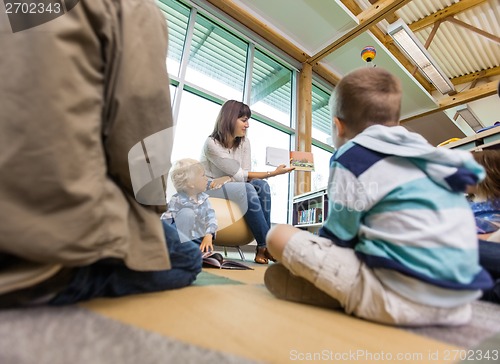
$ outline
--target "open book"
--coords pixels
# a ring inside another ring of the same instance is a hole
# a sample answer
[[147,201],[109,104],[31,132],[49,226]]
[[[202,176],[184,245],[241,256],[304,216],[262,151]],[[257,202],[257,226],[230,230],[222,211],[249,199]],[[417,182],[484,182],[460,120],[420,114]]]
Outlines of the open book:
[[240,270],[252,270],[254,269],[242,263],[235,261],[225,260],[221,254],[217,252],[207,252],[203,254],[203,266],[209,268],[229,269]]
[[266,147],[266,165],[277,166],[283,164],[287,166],[295,167],[295,170],[300,171],[314,171],[314,161],[312,152],[294,151],[289,151],[285,149],[270,147]]

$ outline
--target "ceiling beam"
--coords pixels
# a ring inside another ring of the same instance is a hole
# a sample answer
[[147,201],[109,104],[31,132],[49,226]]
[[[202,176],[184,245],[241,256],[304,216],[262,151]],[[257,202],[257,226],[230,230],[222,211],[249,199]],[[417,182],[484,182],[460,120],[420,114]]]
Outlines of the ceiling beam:
[[[363,11],[356,1],[357,0],[340,0],[354,15],[358,15],[359,14]],[[389,23],[393,23],[400,18],[393,12],[394,13],[389,13],[385,18]],[[369,0],[372,5],[379,1],[380,0]],[[357,11],[353,11],[354,9],[358,9]]]
[[[347,7],[354,15],[357,15],[362,12],[362,10],[361,8],[356,1],[357,0],[340,0],[343,5]],[[353,8],[355,8],[359,10],[360,11],[355,12],[354,13]]]
[[320,63],[316,63],[318,64],[313,65],[313,71],[325,80],[333,85],[337,85],[341,78],[341,76],[337,75]]
[[409,23],[409,27],[413,32],[417,32],[431,25],[440,20],[444,20],[445,18],[453,16],[462,12],[470,9],[487,1],[488,0],[462,0],[459,2],[451,5],[439,11],[410,24]]
[[492,41],[498,43],[496,44],[500,44],[500,37],[497,36],[478,28],[473,26],[453,17],[447,17],[446,20],[455,24],[459,26],[463,27],[491,40]]
[[363,33],[372,26],[375,25],[389,14],[397,10],[412,0],[380,0],[358,15],[359,24],[339,37],[332,43],[316,54],[306,60],[306,62],[312,65],[347,43]]
[[456,94],[452,96],[448,96],[443,98],[439,100],[439,107],[445,109],[463,104],[470,102],[489,96],[493,95],[497,93],[498,81],[492,81],[487,83],[486,83]]
[[484,78],[500,75],[500,66],[496,66],[498,67],[495,67],[480,71],[469,74],[463,76],[452,78],[451,81],[454,85],[458,85],[467,83]]
[[448,96],[443,98],[438,101],[438,108],[401,120],[401,123],[407,122],[411,120],[423,117],[437,112],[446,110],[446,109],[464,104],[486,97],[493,95],[497,93],[498,81],[493,81],[488,83],[477,86],[475,88],[460,92],[452,96]]

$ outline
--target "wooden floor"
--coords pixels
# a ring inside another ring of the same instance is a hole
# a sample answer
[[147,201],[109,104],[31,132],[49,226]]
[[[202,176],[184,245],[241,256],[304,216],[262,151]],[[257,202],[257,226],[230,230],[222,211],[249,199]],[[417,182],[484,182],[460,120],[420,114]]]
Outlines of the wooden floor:
[[397,328],[376,324],[348,316],[343,313],[310,306],[277,300],[268,292],[263,284],[265,266],[250,264],[256,269],[252,271],[239,271],[208,269],[209,277],[213,275],[229,278],[220,280],[220,284],[196,285],[179,290],[126,297],[118,299],[99,299],[80,305],[110,318],[195,345],[263,362],[276,363],[299,362],[303,363],[320,362],[355,363],[452,363],[451,358],[445,359],[446,354],[458,347],[447,344]]

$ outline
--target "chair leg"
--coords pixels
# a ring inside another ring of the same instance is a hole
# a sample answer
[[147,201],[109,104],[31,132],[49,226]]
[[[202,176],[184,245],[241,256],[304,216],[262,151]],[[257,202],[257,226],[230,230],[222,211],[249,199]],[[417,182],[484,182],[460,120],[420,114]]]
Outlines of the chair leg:
[[238,251],[243,262],[244,260],[245,262],[245,258],[243,252],[239,246],[236,247],[236,248]]
[[225,257],[227,257],[227,247],[224,246],[223,249]]

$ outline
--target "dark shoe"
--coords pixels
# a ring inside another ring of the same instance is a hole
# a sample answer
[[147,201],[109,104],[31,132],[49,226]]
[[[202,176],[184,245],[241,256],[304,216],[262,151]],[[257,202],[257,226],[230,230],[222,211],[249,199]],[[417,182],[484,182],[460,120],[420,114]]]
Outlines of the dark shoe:
[[268,257],[266,254],[266,253],[270,255],[271,254],[267,253],[267,249],[268,248],[264,247],[257,246],[256,251],[256,253],[254,261],[259,264],[268,264]]
[[316,287],[308,281],[300,277],[294,275],[285,267],[281,263],[276,263],[267,268],[264,278],[264,281],[267,288],[275,297],[286,300],[334,309],[342,307],[338,301]]
[[487,301],[495,303],[500,303],[500,279],[497,279],[494,284],[493,288],[487,290],[483,292],[483,296],[481,298],[482,301]]
[[0,308],[10,308],[34,306],[47,304],[61,291],[67,287],[74,275],[74,270],[69,268],[62,268],[58,273],[44,281],[34,286],[0,295]]

